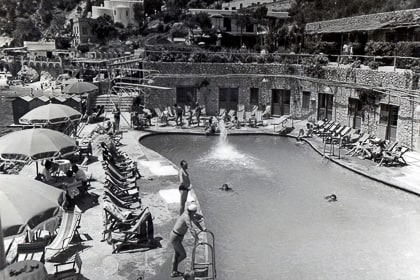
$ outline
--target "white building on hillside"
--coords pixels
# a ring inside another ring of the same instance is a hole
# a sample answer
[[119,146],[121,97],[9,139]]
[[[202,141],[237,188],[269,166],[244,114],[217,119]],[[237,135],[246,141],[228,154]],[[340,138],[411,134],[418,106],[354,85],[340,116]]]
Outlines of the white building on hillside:
[[105,0],[103,5],[99,6],[92,6],[92,18],[96,19],[97,18],[104,15],[108,15],[113,19],[114,23],[118,22],[122,24],[126,27],[130,24],[136,24],[134,17],[134,8],[133,8],[136,3],[143,3],[143,0]]
[[237,10],[253,6],[270,3],[276,2],[276,0],[239,0],[235,1],[232,1],[227,3],[223,3],[222,5],[222,9],[225,10]]

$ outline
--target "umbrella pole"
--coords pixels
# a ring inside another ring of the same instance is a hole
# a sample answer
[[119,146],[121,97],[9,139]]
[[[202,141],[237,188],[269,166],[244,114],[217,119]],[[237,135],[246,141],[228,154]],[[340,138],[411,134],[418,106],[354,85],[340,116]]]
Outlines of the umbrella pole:
[[6,260],[6,258],[4,250],[3,231],[1,225],[1,217],[0,219],[0,279],[6,279],[6,269],[5,269],[7,265]]
[[36,174],[38,175],[39,174],[38,167],[38,161],[36,161]]

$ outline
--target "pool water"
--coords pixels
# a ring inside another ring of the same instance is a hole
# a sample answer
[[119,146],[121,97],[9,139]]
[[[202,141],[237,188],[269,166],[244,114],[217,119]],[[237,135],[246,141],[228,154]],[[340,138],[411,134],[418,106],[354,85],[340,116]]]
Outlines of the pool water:
[[[227,143],[215,137],[184,135],[157,135],[142,139],[142,144],[158,152],[176,164],[183,158],[189,162],[190,177],[205,216],[206,226],[216,234],[216,256],[218,279],[234,280],[265,279],[418,279],[420,275],[420,198],[372,181],[340,167],[316,154],[309,146],[288,138],[264,136],[227,136]],[[224,192],[217,189],[225,182],[235,191]],[[328,202],[324,197],[333,193],[337,195],[337,202]]]

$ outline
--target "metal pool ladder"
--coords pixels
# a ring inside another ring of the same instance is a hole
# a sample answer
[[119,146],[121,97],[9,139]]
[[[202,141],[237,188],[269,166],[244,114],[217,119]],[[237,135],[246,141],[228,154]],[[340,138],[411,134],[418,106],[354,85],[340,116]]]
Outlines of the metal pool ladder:
[[[210,230],[205,229],[205,230],[199,232],[198,235],[202,233],[207,233],[211,236],[211,240],[206,242],[196,242],[193,248],[192,253],[192,263],[191,261],[192,268],[191,270],[193,271],[195,280],[216,280],[216,270],[215,247],[215,242],[214,235]],[[202,262],[197,262],[196,257],[196,250],[201,247],[206,251],[206,261]]]

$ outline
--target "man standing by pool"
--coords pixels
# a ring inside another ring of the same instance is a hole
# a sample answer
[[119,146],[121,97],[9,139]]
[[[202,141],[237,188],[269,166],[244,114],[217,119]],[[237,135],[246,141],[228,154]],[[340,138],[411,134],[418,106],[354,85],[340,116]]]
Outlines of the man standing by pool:
[[180,183],[179,187],[180,197],[180,215],[184,214],[185,204],[187,200],[188,194],[191,188],[191,186],[188,171],[187,173],[188,165],[188,164],[186,160],[181,160],[180,165],[179,172],[179,177]]
[[198,239],[198,234],[193,224],[201,231],[203,231],[203,227],[200,225],[199,220],[200,216],[196,214],[197,210],[196,204],[190,204],[187,209],[177,220],[170,235],[170,242],[174,248],[175,253],[174,254],[172,262],[172,266],[171,277],[180,277],[184,274],[178,271],[178,266],[180,262],[186,258],[186,252],[184,247],[182,243],[184,236],[189,228],[191,233],[196,240]]

